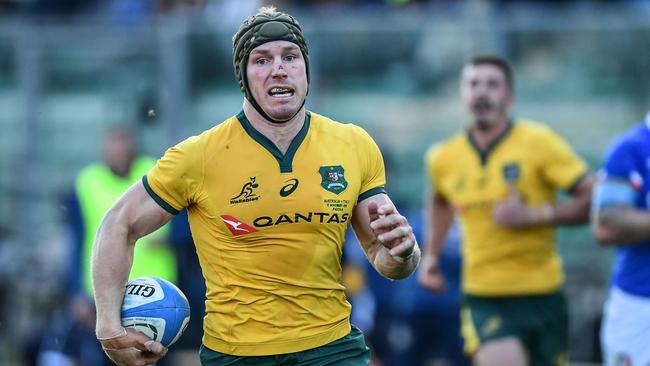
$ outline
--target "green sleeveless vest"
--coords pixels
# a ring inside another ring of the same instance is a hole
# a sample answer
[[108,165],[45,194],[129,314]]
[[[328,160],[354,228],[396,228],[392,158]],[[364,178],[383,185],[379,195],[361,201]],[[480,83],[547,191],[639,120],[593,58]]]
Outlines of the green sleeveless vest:
[[[93,296],[91,265],[92,250],[98,228],[105,214],[117,199],[135,182],[142,178],[155,163],[155,160],[147,157],[138,157],[133,163],[128,177],[124,178],[116,176],[106,165],[99,163],[93,164],[83,169],[78,175],[75,187],[80,206],[84,229],[84,235],[81,258],[82,262],[81,267],[82,285],[87,295]],[[175,256],[165,242],[169,231],[167,224],[158,230],[138,240],[135,245],[133,263],[129,279],[144,276],[160,277],[175,282],[177,273]]]

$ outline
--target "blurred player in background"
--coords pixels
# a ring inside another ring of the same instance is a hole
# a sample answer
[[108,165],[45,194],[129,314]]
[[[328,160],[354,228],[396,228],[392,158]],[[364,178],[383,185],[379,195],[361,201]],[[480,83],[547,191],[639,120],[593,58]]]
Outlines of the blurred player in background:
[[[91,262],[92,248],[98,228],[103,217],[109,209],[128,188],[142,177],[155,163],[155,159],[139,154],[135,133],[130,128],[122,126],[113,126],[107,131],[103,139],[103,161],[89,165],[80,172],[75,184],[75,191],[78,202],[79,215],[80,221],[77,226],[77,230],[81,230],[82,246],[75,252],[81,254],[81,260],[76,262],[81,265],[80,272],[81,287],[88,298],[92,299],[93,293],[91,273]],[[134,260],[129,277],[153,276],[163,278],[175,283],[177,278],[176,261],[173,251],[166,244],[168,228],[166,228],[143,238],[134,255]]]
[[[470,127],[445,142],[435,145],[427,152],[426,161],[433,188],[428,197],[429,227],[422,267],[419,276],[421,286],[438,292],[445,287],[439,266],[439,254],[456,215],[460,219],[463,241],[463,287],[465,298],[461,317],[466,350],[478,366],[541,365],[560,365],[566,363],[568,350],[568,325],[566,301],[562,292],[563,276],[560,259],[555,249],[554,226],[580,224],[588,222],[592,180],[585,164],[562,138],[545,125],[525,120],[513,121],[508,113],[513,102],[513,75],[510,65],[502,58],[487,55],[474,57],[463,69],[460,84],[461,98],[471,117]],[[565,202],[556,204],[556,192],[560,188],[572,196]]]
[[650,338],[650,112],[643,122],[637,125],[615,140],[609,148],[593,197],[593,217],[592,230],[596,239],[604,245],[617,245],[617,255],[613,270],[610,294],[604,309],[604,316],[601,331],[602,348],[605,365],[650,365],[650,350],[648,346]]
[[384,164],[378,147],[365,131],[353,124],[341,124],[305,109],[305,100],[309,85],[309,61],[307,45],[301,28],[293,16],[264,7],[258,13],[246,19],[233,38],[233,60],[237,79],[245,97],[242,112],[198,136],[190,138],[168,150],[155,166],[116,203],[103,220],[95,245],[93,273],[97,311],[96,334],[108,355],[119,365],[139,365],[156,362],[167,350],[141,333],[124,329],[120,323],[120,308],[136,239],[158,228],[186,207],[193,236],[207,286],[207,296],[203,343],[200,353],[202,365],[368,365],[371,356],[361,332],[350,324],[350,307],[340,283],[342,246],[347,225],[351,223],[369,260],[383,276],[393,279],[405,278],[414,271],[419,261],[420,253],[411,227],[386,194]]
[[[50,334],[44,340],[43,351],[39,357],[39,365],[45,366],[54,364],[94,366],[102,364],[105,357],[94,338],[95,313],[90,269],[93,243],[101,220],[111,206],[132,184],[140,179],[155,163],[155,159],[138,154],[137,138],[129,127],[117,125],[109,128],[103,137],[102,144],[102,161],[91,164],[81,170],[76,179],[73,193],[67,203],[67,215],[71,234],[70,263],[66,285],[69,301],[64,319],[57,319]],[[166,244],[167,230],[161,230],[142,239],[135,252],[131,278],[143,276],[152,276],[161,277],[176,283],[176,260],[173,252]]]

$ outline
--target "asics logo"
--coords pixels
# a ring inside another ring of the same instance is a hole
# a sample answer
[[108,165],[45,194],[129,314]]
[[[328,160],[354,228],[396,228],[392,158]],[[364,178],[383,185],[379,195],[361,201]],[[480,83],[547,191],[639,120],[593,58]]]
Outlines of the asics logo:
[[257,232],[257,229],[248,225],[232,216],[226,215],[220,215],[221,219],[226,225],[226,226],[232,234],[236,236],[241,235],[249,234],[250,233]]
[[298,179],[293,178],[287,181],[288,183],[283,186],[280,190],[280,196],[285,197],[289,196],[290,195],[295,191],[298,186],[299,182]]

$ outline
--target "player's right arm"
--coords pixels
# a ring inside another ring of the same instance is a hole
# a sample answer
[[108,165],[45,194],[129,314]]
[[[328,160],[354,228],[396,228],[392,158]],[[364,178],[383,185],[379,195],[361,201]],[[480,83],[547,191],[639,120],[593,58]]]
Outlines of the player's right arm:
[[147,192],[142,182],[138,181],[115,203],[105,216],[100,225],[93,250],[92,265],[93,284],[97,315],[96,334],[108,356],[118,365],[131,366],[139,366],[153,363],[166,353],[166,348],[141,333],[130,330],[126,331],[121,324],[121,306],[125,289],[133,259],[134,247],[136,240],[154,231],[170,220],[173,216],[156,203]]
[[437,193],[429,192],[426,199],[426,213],[425,246],[418,278],[422,287],[439,293],[445,289],[445,281],[439,267],[439,257],[447,238],[450,229],[453,223],[454,217],[453,209],[450,203]]
[[429,290],[436,292],[442,292],[445,288],[445,282],[439,266],[439,258],[454,220],[454,213],[452,205],[447,199],[442,192],[440,183],[444,170],[440,163],[449,160],[442,156],[442,145],[434,145],[429,149],[425,155],[425,169],[428,174],[428,178],[424,204],[426,208],[424,229],[425,241],[424,253],[422,257],[418,278],[420,285]]

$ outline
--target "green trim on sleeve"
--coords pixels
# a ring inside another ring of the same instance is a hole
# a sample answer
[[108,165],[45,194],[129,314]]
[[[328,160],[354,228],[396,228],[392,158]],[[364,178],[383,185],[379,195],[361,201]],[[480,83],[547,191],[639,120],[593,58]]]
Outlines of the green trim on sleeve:
[[577,188],[584,178],[588,176],[590,174],[587,172],[583,172],[582,174],[578,176],[578,178],[565,190],[570,194],[574,194]]
[[180,211],[176,209],[165,201],[159,196],[155,193],[151,187],[148,182],[147,176],[145,174],[142,178],[142,180],[143,184],[146,190],[153,200],[165,210],[171,214],[173,215],[177,215]]
[[379,194],[385,194],[387,193],[384,187],[377,187],[369,190],[360,194],[358,198],[358,202],[360,202],[372,196]]

